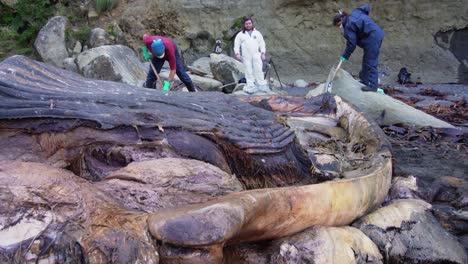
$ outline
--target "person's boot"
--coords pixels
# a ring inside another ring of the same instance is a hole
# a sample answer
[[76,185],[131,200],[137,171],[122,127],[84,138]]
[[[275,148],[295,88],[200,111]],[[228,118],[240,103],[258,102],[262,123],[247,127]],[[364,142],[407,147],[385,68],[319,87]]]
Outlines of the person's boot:
[[362,91],[367,92],[377,92],[377,88],[372,88],[368,86],[362,86],[361,89]]
[[189,92],[196,92],[195,87],[194,89],[193,83],[188,83],[187,85],[186,83],[186,88],[187,88]]

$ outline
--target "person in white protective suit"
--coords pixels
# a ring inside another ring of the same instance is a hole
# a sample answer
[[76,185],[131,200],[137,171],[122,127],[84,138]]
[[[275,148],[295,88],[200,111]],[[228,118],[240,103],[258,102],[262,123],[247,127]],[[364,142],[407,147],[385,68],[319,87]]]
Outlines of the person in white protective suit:
[[251,94],[251,93],[262,92],[271,92],[264,78],[262,68],[266,50],[265,47],[265,43],[262,34],[257,30],[254,27],[252,18],[249,17],[244,19],[244,23],[241,31],[236,35],[234,43],[234,51],[238,60],[244,63],[245,69],[246,86],[244,88],[244,92]]

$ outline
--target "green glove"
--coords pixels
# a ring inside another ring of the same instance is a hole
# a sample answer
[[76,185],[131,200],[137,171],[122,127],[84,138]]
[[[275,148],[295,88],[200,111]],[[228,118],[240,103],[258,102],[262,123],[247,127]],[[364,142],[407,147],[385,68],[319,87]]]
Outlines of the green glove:
[[149,51],[147,47],[145,46],[140,47],[142,48],[143,56],[145,60],[149,60],[151,58],[151,54],[150,56]]
[[347,59],[342,56],[340,56],[340,60],[341,62],[345,62]]
[[165,91],[169,91],[170,89],[170,82],[166,80],[165,79],[162,90]]

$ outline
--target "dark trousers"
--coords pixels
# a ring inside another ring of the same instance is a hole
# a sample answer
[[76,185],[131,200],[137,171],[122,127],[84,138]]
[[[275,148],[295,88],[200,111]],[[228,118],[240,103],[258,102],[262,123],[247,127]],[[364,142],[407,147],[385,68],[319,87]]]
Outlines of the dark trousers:
[[362,63],[362,67],[360,75],[361,82],[371,88],[378,88],[378,68],[379,54],[382,42],[382,39],[380,39],[366,44],[363,48],[364,52]]
[[[176,63],[176,74],[179,78],[185,85],[189,91],[194,91],[192,80],[186,72],[179,52],[177,47],[175,51]],[[150,64],[146,80],[145,86],[148,88],[154,88],[157,78]],[[160,59],[154,56],[153,56],[151,60],[158,73],[160,73],[160,72],[165,61],[165,59]]]

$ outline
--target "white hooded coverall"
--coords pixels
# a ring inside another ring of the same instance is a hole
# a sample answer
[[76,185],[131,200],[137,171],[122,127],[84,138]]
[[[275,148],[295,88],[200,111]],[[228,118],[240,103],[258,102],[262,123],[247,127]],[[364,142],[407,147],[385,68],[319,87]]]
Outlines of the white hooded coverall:
[[262,65],[261,53],[265,53],[265,43],[263,37],[261,33],[255,29],[253,29],[250,35],[246,30],[244,34],[241,30],[237,35],[234,42],[234,50],[235,54],[240,53],[240,48],[242,51],[242,61],[245,67],[245,76],[247,84],[246,86],[251,89],[255,87],[255,81],[261,90],[267,83],[264,79],[262,68],[263,64]]

